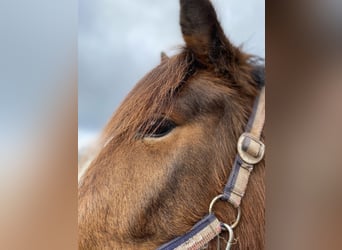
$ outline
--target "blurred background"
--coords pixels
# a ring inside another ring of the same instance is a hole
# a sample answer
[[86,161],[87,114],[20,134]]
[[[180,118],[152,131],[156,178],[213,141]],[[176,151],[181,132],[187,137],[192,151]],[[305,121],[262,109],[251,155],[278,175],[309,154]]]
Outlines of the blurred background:
[[[94,137],[104,125],[125,95],[142,76],[159,62],[160,51],[165,51],[169,54],[175,53],[182,41],[178,24],[178,1],[120,1],[26,0],[1,0],[0,5],[0,244],[0,249],[13,250],[77,249],[77,184],[78,140],[86,141]],[[267,75],[266,134],[267,155],[266,198],[266,249],[330,249],[341,249],[342,211],[342,160],[341,156],[342,101],[342,31],[342,0],[315,1],[311,0],[267,1],[266,8],[262,1],[242,1],[216,0],[214,3],[226,32],[235,44],[243,44],[246,51],[264,57],[264,12],[266,16],[266,71]]]
[[[79,149],[83,148],[96,137],[126,95],[138,81],[142,77],[159,63],[161,50],[170,55],[176,53],[183,42],[179,24],[179,1],[139,0],[132,0],[128,1],[116,0],[111,1],[103,0],[94,1],[88,0],[79,1],[78,65],[78,119]],[[228,37],[235,45],[240,46],[247,52],[265,58],[265,2],[261,0],[249,0],[245,1],[233,0],[214,0],[213,2],[224,30]]]
[[78,6],[76,1],[64,0],[55,1],[51,0],[0,0],[0,166],[0,249],[12,250],[65,249],[77,249],[77,105],[77,54]]

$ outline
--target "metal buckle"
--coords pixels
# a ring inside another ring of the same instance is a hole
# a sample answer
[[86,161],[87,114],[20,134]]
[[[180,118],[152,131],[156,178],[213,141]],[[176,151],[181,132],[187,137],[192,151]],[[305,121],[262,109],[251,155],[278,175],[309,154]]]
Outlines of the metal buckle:
[[247,163],[252,165],[256,164],[260,162],[264,156],[265,150],[265,145],[257,138],[251,134],[246,132],[240,136],[240,137],[238,141],[237,148],[239,155],[243,161]]

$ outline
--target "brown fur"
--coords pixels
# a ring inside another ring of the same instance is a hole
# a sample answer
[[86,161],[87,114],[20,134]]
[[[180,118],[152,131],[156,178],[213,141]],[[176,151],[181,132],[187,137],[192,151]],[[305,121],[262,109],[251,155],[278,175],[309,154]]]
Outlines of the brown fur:
[[[186,46],[180,54],[165,60],[142,79],[126,98],[109,123],[103,133],[103,147],[82,178],[79,184],[79,249],[154,249],[188,230],[207,213],[209,204],[213,197],[221,193],[226,182],[235,156],[237,139],[243,130],[251,111],[253,101],[258,92],[253,76],[253,66],[248,63],[249,57],[230,44],[219,25],[215,13],[209,1],[181,1],[181,23]],[[242,202],[242,220],[234,232],[238,240],[233,249],[264,249],[264,204],[265,200],[264,179],[265,171],[264,162],[261,162],[252,174],[246,195]],[[178,125],[171,133],[161,138],[150,138],[146,136],[148,122],[159,117],[167,117]],[[235,217],[235,211],[228,203],[220,202],[215,207],[215,213],[224,222],[230,223]],[[193,19],[192,16],[201,16],[201,12],[206,13],[206,21]],[[215,241],[210,244],[209,249],[214,249]],[[195,25],[199,20],[202,25]]]

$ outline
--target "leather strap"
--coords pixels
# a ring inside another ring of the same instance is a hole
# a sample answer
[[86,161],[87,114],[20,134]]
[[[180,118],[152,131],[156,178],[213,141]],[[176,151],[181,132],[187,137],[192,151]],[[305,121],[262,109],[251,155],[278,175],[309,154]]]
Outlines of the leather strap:
[[228,200],[234,207],[239,207],[241,203],[241,199],[244,197],[250,175],[254,167],[254,165],[261,161],[264,155],[265,150],[265,146],[260,139],[265,120],[265,87],[263,87],[258,97],[255,101],[252,114],[250,117],[244,133],[239,138],[237,149],[238,153],[236,157],[227,183],[224,189],[224,193],[223,200]]
[[183,235],[174,239],[158,248],[156,250],[181,250],[200,249],[217,236],[221,233],[221,224],[214,214],[209,214],[196,224],[190,231]]

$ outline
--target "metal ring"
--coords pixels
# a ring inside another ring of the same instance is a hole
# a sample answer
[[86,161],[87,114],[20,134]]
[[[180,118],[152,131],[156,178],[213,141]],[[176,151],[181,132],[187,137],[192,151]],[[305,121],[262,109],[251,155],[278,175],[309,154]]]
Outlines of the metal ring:
[[[230,225],[229,226],[233,229],[237,226],[241,218],[241,208],[239,207],[237,207],[237,216],[235,222]],[[212,212],[213,207],[217,200],[218,200],[224,197],[224,196],[225,195],[221,194],[219,195],[215,197],[214,197],[209,206],[209,213],[213,213]]]

